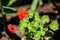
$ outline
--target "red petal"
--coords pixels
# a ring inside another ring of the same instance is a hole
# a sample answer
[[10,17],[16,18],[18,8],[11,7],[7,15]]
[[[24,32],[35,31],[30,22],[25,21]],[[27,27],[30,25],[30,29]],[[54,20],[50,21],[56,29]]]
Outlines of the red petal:
[[18,9],[20,10],[17,11],[19,19],[22,19],[27,17],[28,16],[28,12],[25,10]]
[[8,24],[7,27],[10,32],[14,33],[15,31],[15,30],[12,24]]

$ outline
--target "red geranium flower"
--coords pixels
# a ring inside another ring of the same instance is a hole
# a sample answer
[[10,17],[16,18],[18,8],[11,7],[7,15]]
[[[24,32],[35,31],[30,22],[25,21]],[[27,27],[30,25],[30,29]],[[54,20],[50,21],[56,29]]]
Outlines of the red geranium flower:
[[27,17],[28,16],[28,12],[24,9],[20,9],[17,11],[19,19],[22,19]]
[[7,27],[8,30],[13,33],[15,32],[15,30],[12,24],[8,24]]

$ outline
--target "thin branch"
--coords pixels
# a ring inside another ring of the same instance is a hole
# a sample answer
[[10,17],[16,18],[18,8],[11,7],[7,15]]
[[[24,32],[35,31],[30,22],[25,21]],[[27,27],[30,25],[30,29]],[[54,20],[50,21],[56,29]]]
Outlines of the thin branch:
[[15,11],[17,10],[17,9],[9,7],[3,6],[2,7],[7,9],[11,9]]

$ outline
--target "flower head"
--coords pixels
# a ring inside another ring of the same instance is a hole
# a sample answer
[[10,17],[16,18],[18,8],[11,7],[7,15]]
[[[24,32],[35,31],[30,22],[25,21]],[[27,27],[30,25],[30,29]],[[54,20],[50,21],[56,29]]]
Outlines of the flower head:
[[27,17],[28,16],[28,12],[24,9],[20,9],[17,11],[19,19],[22,19]]
[[7,27],[8,30],[13,33],[15,32],[15,30],[12,24],[8,24]]

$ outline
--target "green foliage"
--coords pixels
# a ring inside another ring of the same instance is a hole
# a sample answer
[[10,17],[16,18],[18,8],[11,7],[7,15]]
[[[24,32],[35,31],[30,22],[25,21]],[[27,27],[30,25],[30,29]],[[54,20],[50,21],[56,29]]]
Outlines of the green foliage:
[[37,28],[38,28],[39,24],[38,22],[34,22],[33,26]]
[[59,29],[59,25],[57,21],[55,19],[54,22],[53,20],[49,26],[50,26],[50,30],[51,28],[54,32],[55,31]]
[[48,31],[48,28],[46,27],[42,30],[47,31]]
[[19,26],[21,31],[23,28],[23,31],[25,31],[25,27],[26,28],[28,24],[26,20],[27,18],[25,20],[21,20],[19,24],[21,24]]
[[34,15],[34,11],[30,9],[29,11],[28,9],[29,14],[29,18],[32,18]]
[[19,24],[20,24],[19,27],[21,31],[25,31],[24,27],[25,28],[26,27],[22,24],[25,24],[25,21],[24,23],[22,19]]
[[44,29],[44,24],[40,24],[39,26],[41,31],[42,30]]
[[29,32],[32,32],[30,31],[35,32],[36,32],[36,27],[35,29],[29,21],[28,26]]
[[37,31],[37,32],[34,36],[35,40],[40,40],[41,32],[42,31]]
[[0,0],[0,3],[4,6],[10,6],[15,2],[18,0]]
[[[32,11],[32,10],[29,10],[29,17],[28,17],[20,21],[21,23],[20,23],[20,28],[23,31],[25,30],[25,28],[28,28],[28,31],[27,32],[28,32],[28,35],[32,36],[34,38],[34,40],[39,40],[44,37],[43,36],[46,34],[46,31],[47,33],[50,32],[51,34],[54,35],[53,31],[49,31],[49,28],[47,27],[46,26],[45,23],[48,23],[50,21],[50,19],[48,15],[44,15],[41,17],[42,22],[41,23],[38,21],[39,20],[39,13],[35,12]],[[52,21],[51,24],[49,25],[52,30],[58,30],[58,27],[57,26],[59,26],[57,21]],[[34,20],[32,22],[29,22],[29,18],[33,18],[34,17]],[[29,40],[32,38],[28,39]],[[29,38],[26,36],[27,38]],[[32,33],[29,33],[32,32]],[[31,35],[31,34],[33,34]],[[33,35],[33,36],[32,35]],[[27,39],[26,39],[27,40]]]
[[41,31],[41,35],[44,36],[45,35],[45,31]]
[[[11,13],[9,14],[15,13],[17,12],[11,9],[8,9],[4,8],[4,12],[7,14]],[[7,10],[8,10],[8,11],[7,12]]]
[[9,0],[9,2],[7,6],[9,6],[13,4],[13,3],[17,1],[18,0]]
[[[10,13],[16,13],[16,9],[11,7],[7,7],[9,6],[13,4],[13,3],[17,1],[18,0],[0,0],[0,10],[4,10],[2,12],[5,12],[5,14]],[[3,14],[4,13],[2,13],[2,14]]]
[[[32,39],[34,38],[34,40],[40,40],[40,39],[43,39],[46,33],[49,33],[50,32],[53,35],[54,34],[53,31],[50,30],[51,29],[55,31],[55,30],[58,30],[58,26],[59,26],[58,23],[56,21],[52,21],[51,24],[49,25],[50,26],[50,29],[48,27],[47,28],[45,24],[50,22],[50,19],[48,15],[44,15],[40,18],[39,13],[38,12],[35,12],[35,10],[36,8],[32,8],[30,10],[27,11],[29,12],[29,16],[28,17],[20,21],[20,24],[19,24],[20,26],[19,26],[21,31],[25,31],[26,28],[28,29],[28,31],[26,31],[29,34],[26,36],[26,40],[31,40],[31,37],[34,37]],[[29,17],[31,19],[32,17],[33,21],[30,22],[29,20]],[[39,18],[41,19],[41,22],[39,22]],[[33,4],[36,5],[34,4],[37,0],[34,0],[35,1]],[[33,7],[33,5],[32,6]],[[56,23],[54,24],[54,23]],[[37,4],[37,3],[36,3]],[[49,31],[50,30],[50,31]]]
[[35,12],[34,21],[38,21],[39,17],[39,13],[37,12]]
[[24,18],[23,21],[25,22],[29,22],[29,18],[27,17],[28,18]]
[[55,33],[51,30],[47,31],[52,34],[53,36],[54,34]]
[[48,15],[43,15],[41,19],[43,24],[47,23],[51,20],[50,19]]

